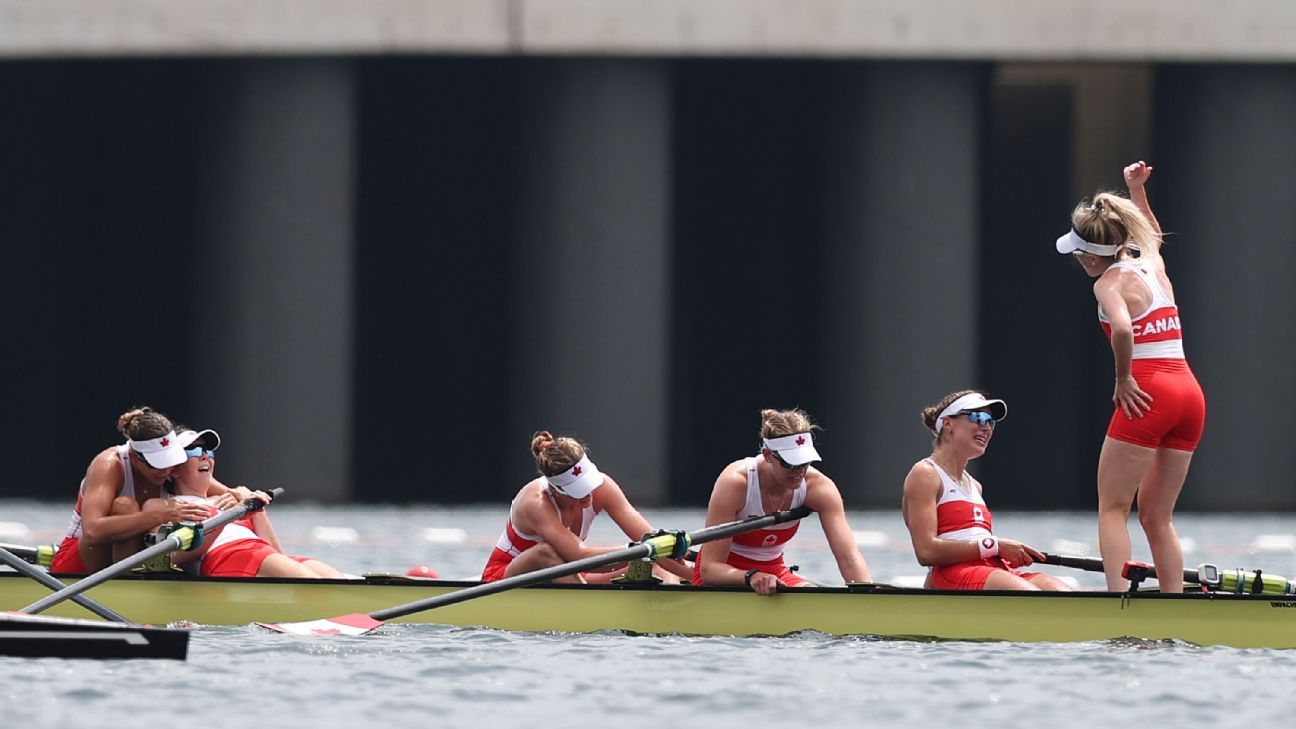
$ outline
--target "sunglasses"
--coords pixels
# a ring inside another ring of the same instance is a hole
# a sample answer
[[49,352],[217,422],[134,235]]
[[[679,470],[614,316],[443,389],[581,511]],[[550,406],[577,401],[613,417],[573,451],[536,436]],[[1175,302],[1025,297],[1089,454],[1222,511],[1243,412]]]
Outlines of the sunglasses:
[[214,458],[214,450],[200,447],[194,447],[183,450],[188,458],[195,458],[205,456],[209,458]]
[[790,464],[780,457],[777,451],[770,450],[769,451],[775,460],[786,470],[795,472],[799,471],[803,472],[807,470],[811,464],[807,463],[800,465],[794,465]]
[[997,422],[994,418],[991,413],[982,411],[972,411],[970,412],[961,413],[958,415],[964,415],[975,425],[988,425],[993,429]]

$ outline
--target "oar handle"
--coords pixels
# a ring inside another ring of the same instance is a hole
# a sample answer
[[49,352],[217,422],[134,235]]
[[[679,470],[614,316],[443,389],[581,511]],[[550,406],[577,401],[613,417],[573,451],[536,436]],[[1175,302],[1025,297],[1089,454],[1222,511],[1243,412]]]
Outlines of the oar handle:
[[[34,567],[4,547],[0,547],[0,560],[17,571],[56,591],[63,589],[66,585],[44,571]],[[129,619],[82,595],[77,595],[70,598],[75,602],[100,617],[114,622],[131,623]]]
[[[492,582],[485,583],[453,592],[370,613],[370,618],[383,621],[521,587],[535,585],[613,564],[652,556],[655,551],[654,545],[647,542],[640,542],[623,549],[601,554]],[[790,510],[714,526],[688,533],[689,543],[696,544],[726,538],[759,528],[806,518],[813,511],[804,505]]]
[[[197,529],[183,526],[162,541],[58,591],[22,609],[22,613],[37,614],[56,604],[90,589],[155,557],[181,548],[195,536],[202,535],[264,507],[265,503],[257,497],[251,497],[235,507],[214,516],[202,522]],[[268,491],[272,499],[284,493],[281,487]]]

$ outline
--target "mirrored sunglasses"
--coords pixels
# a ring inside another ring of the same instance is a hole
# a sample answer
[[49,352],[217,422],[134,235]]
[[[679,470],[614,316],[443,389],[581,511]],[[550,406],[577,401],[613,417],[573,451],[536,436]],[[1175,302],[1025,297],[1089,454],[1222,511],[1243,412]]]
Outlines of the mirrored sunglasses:
[[964,415],[974,424],[979,426],[988,424],[991,428],[995,427],[997,421],[993,417],[991,413],[982,411],[972,411],[959,414]]

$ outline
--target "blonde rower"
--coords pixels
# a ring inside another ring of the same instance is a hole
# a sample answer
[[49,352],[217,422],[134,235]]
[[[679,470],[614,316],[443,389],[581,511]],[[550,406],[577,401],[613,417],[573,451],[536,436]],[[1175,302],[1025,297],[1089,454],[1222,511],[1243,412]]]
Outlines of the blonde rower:
[[[761,411],[761,450],[758,455],[741,459],[726,466],[714,485],[708,508],[707,525],[711,526],[806,505],[816,512],[843,579],[849,582],[870,582],[869,572],[846,519],[842,497],[834,481],[812,465],[821,460],[813,441],[813,427],[807,414],[798,409],[781,411],[769,409]],[[695,584],[747,585],[760,595],[771,595],[780,588],[811,586],[811,582],[790,571],[782,559],[785,545],[798,530],[799,522],[792,522],[704,544],[693,574]]]

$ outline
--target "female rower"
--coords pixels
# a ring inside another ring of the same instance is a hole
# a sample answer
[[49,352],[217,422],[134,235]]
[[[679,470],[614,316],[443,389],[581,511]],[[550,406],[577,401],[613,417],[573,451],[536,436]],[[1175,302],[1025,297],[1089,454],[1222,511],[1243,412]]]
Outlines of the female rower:
[[[647,520],[631,505],[618,483],[610,476],[601,472],[590,459],[584,446],[575,439],[542,431],[532,436],[531,449],[540,476],[523,486],[511,503],[508,520],[482,574],[482,582],[488,582],[618,550],[625,547],[590,547],[585,544],[591,522],[598,513],[607,512],[628,538],[638,541],[654,529]],[[687,566],[680,560],[660,559],[654,566],[653,573],[668,583],[676,583],[690,575]],[[610,570],[604,573],[580,575],[559,579],[554,582],[606,582],[617,574]]]
[[930,568],[926,587],[949,590],[1070,590],[1066,584],[1048,574],[1021,571],[1044,555],[1021,542],[993,535],[992,516],[984,500],[982,485],[966,471],[967,462],[984,454],[993,435],[996,423],[1006,417],[1006,404],[1001,400],[987,398],[980,392],[965,390],[947,395],[938,405],[923,410],[923,423],[935,436],[931,455],[914,464],[903,483],[902,511],[919,563]]
[[[143,546],[143,535],[165,523],[203,519],[207,511],[195,505],[172,501],[146,513],[141,510],[143,503],[160,495],[162,485],[171,475],[174,468],[186,460],[172,423],[166,415],[145,406],[131,409],[119,416],[118,429],[127,439],[126,443],[103,450],[91,462],[81,484],[69,529],[50,565],[50,572],[64,574],[86,574],[100,570],[140,550]],[[232,497],[221,494],[225,489],[214,489],[224,503],[233,504]]]
[[1093,287],[1100,323],[1110,342],[1114,360],[1113,411],[1098,463],[1099,543],[1109,590],[1120,591],[1129,587],[1120,572],[1132,553],[1127,521],[1134,500],[1158,573],[1161,592],[1182,592],[1182,552],[1171,518],[1204,426],[1206,398],[1185,359],[1180,318],[1173,289],[1161,254],[1162,232],[1148,201],[1145,186],[1153,168],[1140,161],[1123,170],[1131,199],[1100,192],[1091,203],[1083,200],[1072,212],[1072,230],[1056,241],[1058,253],[1071,253],[1089,276],[1097,279]]
[[[344,574],[322,561],[284,554],[264,508],[204,535],[202,546],[195,550],[171,552],[172,562],[178,566],[197,562],[200,575],[211,577],[260,577],[345,578]],[[220,445],[220,436],[213,430],[194,431],[182,428],[178,438],[187,460],[175,468],[172,479],[165,486],[174,493],[174,500],[203,508],[203,519],[220,513],[214,501],[206,496],[215,483],[215,451]],[[264,492],[238,487],[231,490],[243,499],[254,495],[268,505],[272,498]],[[144,510],[167,509],[166,502],[158,499],[145,503]]]
[[[726,466],[713,487],[706,520],[709,526],[794,508],[804,504],[816,512],[843,579],[850,583],[872,581],[846,519],[842,497],[835,483],[811,464],[821,460],[812,440],[814,427],[804,411],[766,409],[761,412],[761,454],[741,459]],[[796,521],[753,531],[704,544],[693,572],[695,584],[744,585],[761,595],[772,595],[781,587],[806,587],[814,584],[791,571],[783,561],[784,548],[800,526]]]

